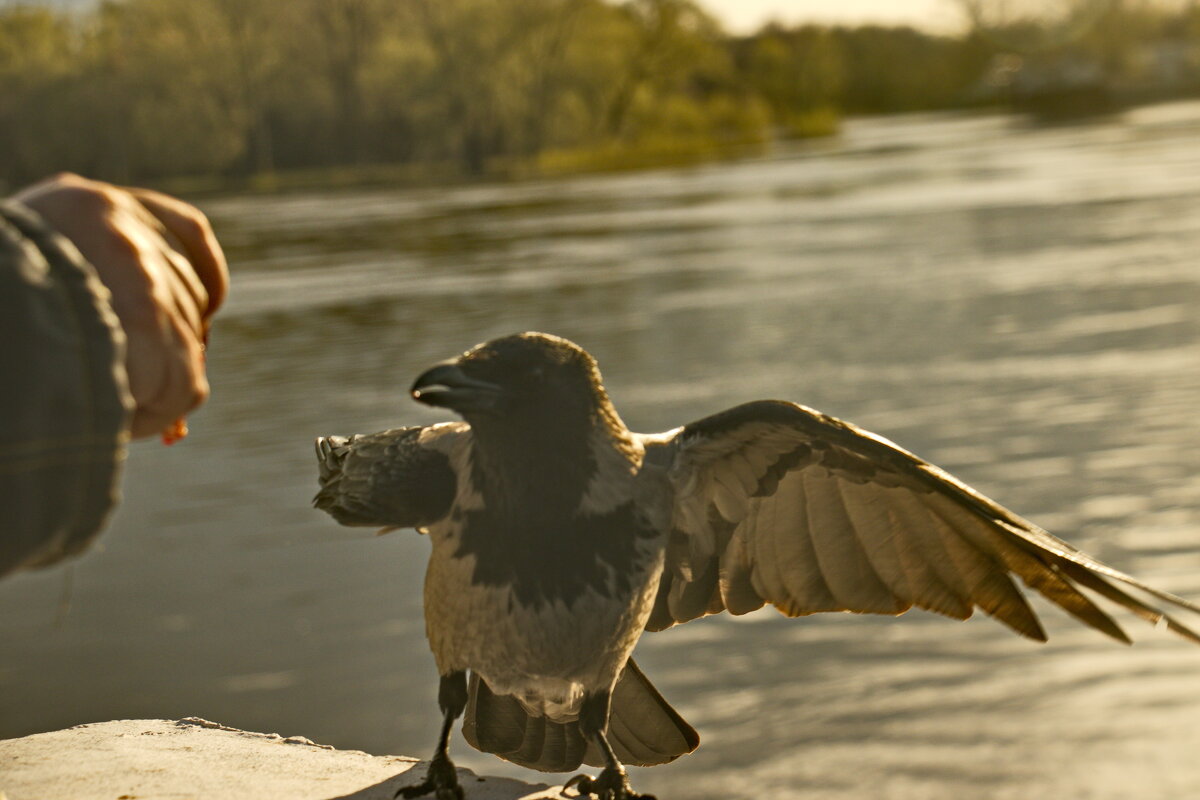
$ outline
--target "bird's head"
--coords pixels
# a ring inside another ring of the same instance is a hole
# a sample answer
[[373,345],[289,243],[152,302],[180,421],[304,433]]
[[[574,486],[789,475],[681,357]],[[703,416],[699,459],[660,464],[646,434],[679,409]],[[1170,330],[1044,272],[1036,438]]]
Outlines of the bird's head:
[[594,359],[584,350],[566,339],[546,334],[529,332],[502,337],[479,345],[458,357],[433,366],[418,377],[411,388],[411,395],[417,401],[431,406],[448,408],[460,414],[476,428],[501,424],[508,428],[534,426],[554,428],[563,423],[588,423],[598,417],[607,417],[611,409]]

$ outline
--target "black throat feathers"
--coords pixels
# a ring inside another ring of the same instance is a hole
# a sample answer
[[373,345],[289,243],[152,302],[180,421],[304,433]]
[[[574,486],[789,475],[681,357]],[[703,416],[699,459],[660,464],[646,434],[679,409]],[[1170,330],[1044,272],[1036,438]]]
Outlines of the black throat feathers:
[[634,466],[630,435],[618,418],[593,408],[587,415],[560,415],[528,425],[472,425],[474,440],[470,479],[483,498],[484,508],[464,512],[459,522],[461,535],[455,557],[475,556],[473,582],[482,585],[511,587],[519,603],[531,605],[561,601],[569,605],[588,588],[603,596],[627,595],[631,588],[631,573],[638,572],[638,540],[656,534],[637,512],[632,500],[596,513],[581,508],[594,480],[600,480],[600,459],[627,458]]

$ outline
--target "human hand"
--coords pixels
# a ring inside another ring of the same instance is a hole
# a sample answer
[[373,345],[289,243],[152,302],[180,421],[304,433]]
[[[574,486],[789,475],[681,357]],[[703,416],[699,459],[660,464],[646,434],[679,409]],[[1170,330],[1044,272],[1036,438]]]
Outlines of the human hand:
[[119,187],[64,172],[24,189],[12,198],[37,212],[49,225],[68,238],[94,267],[111,294],[111,304],[127,337],[126,369],[136,407],[130,433],[136,439],[162,432],[165,440],[185,433],[181,418],[206,400],[210,390],[205,371],[204,350],[212,317],[228,291],[228,273],[224,256],[205,216],[198,209],[173,197],[143,189]]

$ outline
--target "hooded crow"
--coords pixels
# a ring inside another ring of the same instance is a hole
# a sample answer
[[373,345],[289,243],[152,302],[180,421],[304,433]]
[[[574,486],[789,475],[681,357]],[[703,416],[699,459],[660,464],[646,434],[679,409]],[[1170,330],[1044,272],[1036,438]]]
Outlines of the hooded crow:
[[800,405],[775,400],[746,403],[662,434],[637,434],[626,428],[606,395],[594,358],[566,339],[539,333],[523,333],[488,341],[419,375],[410,392],[418,402],[458,412],[464,421],[317,440],[321,487],[314,504],[345,525],[415,528],[432,539],[423,595],[427,634],[441,678],[438,700],[445,719],[425,781],[398,792],[406,798],[434,793],[439,800],[464,797],[447,750],[452,724],[465,711],[464,736],[473,747],[530,768],[560,773],[586,764],[603,768],[598,777],[576,776],[566,785],[604,800],[646,799],[632,790],[623,766],[664,764],[697,748],[698,735],[653,687],[629,656],[641,635],[722,611],[740,616],[769,604],[791,617],[831,611],[898,615],[915,606],[962,620],[980,608],[1022,636],[1043,642],[1047,636],[1013,576],[1081,621],[1123,643],[1131,640],[1082,588],[1200,644],[1200,638],[1159,606],[1200,614],[1200,607],[1138,581],[1088,556],[880,436]]

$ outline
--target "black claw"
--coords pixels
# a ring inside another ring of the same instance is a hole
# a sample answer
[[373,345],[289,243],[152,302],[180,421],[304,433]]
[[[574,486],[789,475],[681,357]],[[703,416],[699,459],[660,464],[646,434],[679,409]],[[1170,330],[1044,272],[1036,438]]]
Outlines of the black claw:
[[582,773],[574,776],[564,784],[564,789],[574,789],[577,793],[576,797],[595,797],[601,800],[657,800],[654,796],[637,793],[632,788],[624,771],[606,767],[596,779]]
[[431,762],[424,780],[420,783],[400,788],[395,794],[394,798],[415,798],[424,796],[432,793],[437,800],[464,800],[464,792],[457,780],[456,770],[452,762],[447,758],[436,756]]
[[569,779],[563,786],[564,790],[569,789],[575,789],[578,796],[586,796],[591,794],[596,781],[586,774],[578,774]]

